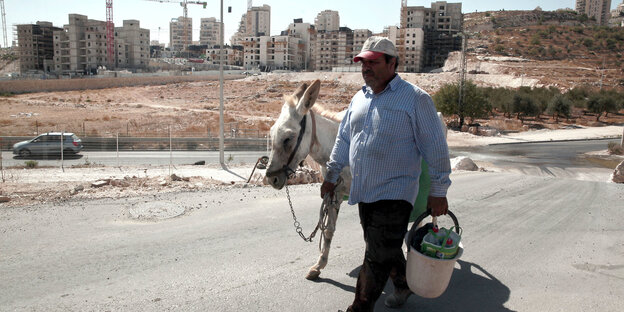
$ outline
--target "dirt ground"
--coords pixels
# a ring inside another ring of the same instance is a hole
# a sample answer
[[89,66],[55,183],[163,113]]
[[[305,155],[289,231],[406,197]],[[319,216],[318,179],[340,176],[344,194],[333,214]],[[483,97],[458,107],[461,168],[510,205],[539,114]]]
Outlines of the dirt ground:
[[[218,135],[220,95],[219,81],[202,81],[175,84],[57,92],[29,93],[0,98],[0,133],[6,136],[28,136],[49,131],[73,132],[81,136],[95,136],[112,137],[118,134],[122,136],[158,136],[167,135],[170,127],[174,136],[214,136]],[[284,94],[291,94],[301,83],[321,79],[322,85],[317,102],[330,110],[341,111],[347,107],[351,98],[361,87],[362,79],[359,73],[307,72],[303,73],[265,74],[225,82],[224,93],[224,114],[225,130],[228,135],[234,131],[240,136],[251,136],[264,137],[280,112]],[[468,75],[477,85],[484,86],[516,88],[520,86],[546,86],[538,73],[527,75],[515,72],[520,65],[502,60],[484,61],[478,67],[485,73]],[[401,73],[402,77],[433,94],[444,84],[457,82],[458,76],[457,69],[460,57],[455,53],[450,57],[442,73]],[[528,120],[526,126],[554,129],[571,124],[592,125],[596,117],[576,109],[571,120],[563,120],[558,124],[544,116],[539,120]],[[491,126],[503,130],[521,130],[525,123],[500,116],[491,120]],[[600,119],[605,124],[618,124],[624,122],[624,115],[611,114]],[[563,91],[574,83],[575,77],[561,78],[558,85]],[[481,125],[487,125],[490,121],[480,120]]]
[[[166,135],[170,126],[174,136],[218,135],[219,105],[219,83],[214,80],[166,85],[60,92],[32,93],[0,98],[0,133],[6,136],[22,135],[27,136],[52,130],[73,132],[81,136],[112,136],[116,134],[134,136],[151,136]],[[279,114],[283,101],[283,94],[291,94],[301,83],[321,79],[323,84],[317,102],[330,110],[341,111],[347,107],[353,94],[360,88],[362,79],[360,73],[320,73],[264,74],[226,82],[224,89],[226,133],[235,128],[240,136],[265,136]],[[163,172],[147,176],[128,168],[126,173],[108,178],[108,184],[100,189],[90,186],[97,178],[90,173],[107,170],[94,165],[71,169],[81,173],[82,178],[59,180],[55,179],[27,178],[23,170],[3,171],[1,195],[10,197],[12,206],[62,200],[70,198],[122,197],[155,192],[185,190],[200,190],[213,187],[233,187],[228,179],[212,179],[209,175],[184,174],[187,181],[177,181]],[[573,124],[613,127],[624,123],[624,114],[613,114],[601,118],[602,123],[594,124],[595,117],[576,111],[570,120],[557,123],[545,116],[522,122],[500,116],[490,120],[477,120],[481,125],[522,132],[529,130],[566,128]],[[478,85],[514,87],[525,85],[540,86],[539,80],[497,72],[497,63],[484,66],[492,73],[470,76]],[[420,86],[430,93],[435,93],[442,84],[456,81],[457,73],[453,71],[453,62],[448,62],[447,72],[432,74],[400,74],[403,78]],[[489,138],[456,131],[449,139],[449,144],[455,145],[488,144]],[[242,175],[249,175],[252,165],[240,169]],[[255,176],[253,185],[261,185],[262,176]],[[299,177],[302,183],[319,178],[313,173],[314,179]],[[607,132],[618,134],[622,130],[616,127]],[[53,169],[46,177],[57,176]]]

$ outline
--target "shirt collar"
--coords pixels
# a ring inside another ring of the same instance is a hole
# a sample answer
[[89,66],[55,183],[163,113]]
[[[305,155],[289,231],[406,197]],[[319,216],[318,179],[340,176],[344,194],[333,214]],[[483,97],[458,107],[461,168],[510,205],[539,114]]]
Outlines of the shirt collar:
[[[394,91],[399,87],[400,80],[402,79],[400,77],[397,72],[394,77],[388,84],[386,87],[380,94],[386,92],[387,90]],[[363,85],[361,90],[365,93],[370,93],[371,95],[373,94],[373,90],[367,85]]]

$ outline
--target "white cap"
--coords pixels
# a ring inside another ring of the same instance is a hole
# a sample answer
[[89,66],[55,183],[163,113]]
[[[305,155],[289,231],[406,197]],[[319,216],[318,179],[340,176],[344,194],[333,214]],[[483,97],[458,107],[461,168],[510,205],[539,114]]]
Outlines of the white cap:
[[394,44],[386,37],[372,36],[366,40],[364,44],[360,53],[354,58],[354,62],[358,62],[362,59],[376,59],[385,54],[394,57],[398,56],[396,48]]

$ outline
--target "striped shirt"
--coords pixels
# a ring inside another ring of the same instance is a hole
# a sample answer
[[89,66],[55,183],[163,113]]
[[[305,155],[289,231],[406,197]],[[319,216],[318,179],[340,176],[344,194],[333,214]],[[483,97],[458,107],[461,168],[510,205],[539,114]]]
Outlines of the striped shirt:
[[350,166],[352,181],[349,198],[349,204],[370,203],[381,200],[405,200],[414,204],[418,191],[422,157],[428,163],[431,180],[430,196],[445,197],[451,183],[449,176],[451,172],[448,148],[433,101],[426,92],[396,75],[381,93],[374,94],[370,87],[364,86],[353,98],[340,125],[335,144],[328,162],[325,180],[335,184],[342,169],[346,166]]

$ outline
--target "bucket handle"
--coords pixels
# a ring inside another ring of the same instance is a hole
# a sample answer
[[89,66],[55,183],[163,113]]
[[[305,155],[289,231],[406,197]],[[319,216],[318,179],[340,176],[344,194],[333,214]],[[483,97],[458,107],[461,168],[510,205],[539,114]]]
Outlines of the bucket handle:
[[[419,223],[428,216],[430,215],[431,211],[432,210],[427,209],[427,211],[423,212],[414,222],[412,226],[409,231],[408,236],[407,243],[406,241],[408,251],[408,253],[411,248],[411,243],[413,236],[417,229]],[[455,215],[449,210],[448,210],[446,215],[450,216],[454,223],[457,234],[460,234],[461,229],[459,225],[458,221]]]

